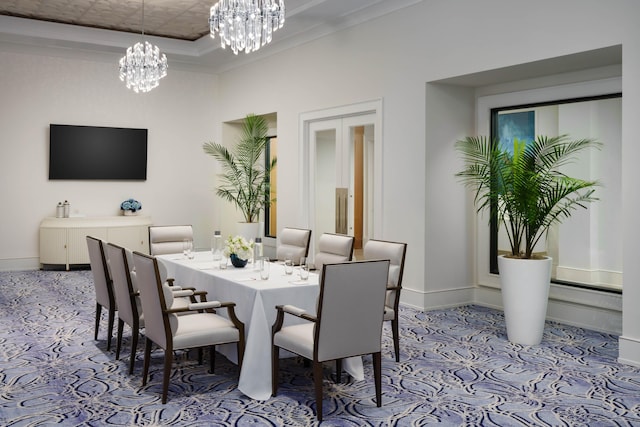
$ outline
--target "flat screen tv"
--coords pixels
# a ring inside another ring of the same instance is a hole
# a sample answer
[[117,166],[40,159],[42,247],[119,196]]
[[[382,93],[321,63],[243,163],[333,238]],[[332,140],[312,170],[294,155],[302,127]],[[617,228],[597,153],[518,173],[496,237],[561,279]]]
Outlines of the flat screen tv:
[[102,127],[50,124],[49,180],[146,180],[147,164],[147,129]]

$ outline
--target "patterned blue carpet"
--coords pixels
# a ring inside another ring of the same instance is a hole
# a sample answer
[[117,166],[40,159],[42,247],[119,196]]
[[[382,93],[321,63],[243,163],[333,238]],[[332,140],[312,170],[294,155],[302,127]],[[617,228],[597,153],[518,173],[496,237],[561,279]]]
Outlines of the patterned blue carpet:
[[[401,312],[401,363],[394,362],[389,328],[383,330],[383,407],[375,407],[371,360],[365,358],[365,381],[335,384],[328,364],[325,371],[324,426],[640,426],[640,369],[616,363],[618,347],[616,336],[548,322],[541,346],[523,347],[506,342],[502,312],[472,305],[450,309],[422,312],[404,307]],[[87,426],[119,425],[124,426],[316,426],[311,371],[296,358],[282,361],[279,395],[265,402],[253,401],[237,391],[237,367],[219,355],[215,374],[206,373],[208,363],[198,365],[195,357],[178,356],[166,405],[160,404],[162,352],[155,352],[148,386],[141,387],[142,348],[140,344],[134,376],[127,374],[129,341],[125,341],[122,359],[116,362],[113,351],[106,351],[106,315],[98,341],[92,340],[95,302],[90,271],[56,272],[0,272],[0,426],[82,425]]]

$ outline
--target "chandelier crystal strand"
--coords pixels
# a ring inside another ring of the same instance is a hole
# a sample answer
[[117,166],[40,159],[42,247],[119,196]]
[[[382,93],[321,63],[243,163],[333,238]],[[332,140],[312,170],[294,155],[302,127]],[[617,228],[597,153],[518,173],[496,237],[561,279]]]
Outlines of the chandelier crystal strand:
[[[120,80],[125,82],[127,88],[133,89],[135,93],[150,91],[159,85],[159,80],[167,75],[167,59],[165,54],[161,55],[158,47],[153,45],[147,41],[144,41],[144,45],[141,41],[131,47],[127,48],[126,54],[119,60],[119,74]],[[144,38],[144,2],[143,0],[142,11],[142,35]]]
[[285,17],[285,6],[283,0],[220,0],[211,7],[209,20],[211,37],[215,39],[215,32],[219,35],[222,48],[230,47],[235,54],[243,50],[247,53],[255,51],[272,40],[272,33],[284,25]]

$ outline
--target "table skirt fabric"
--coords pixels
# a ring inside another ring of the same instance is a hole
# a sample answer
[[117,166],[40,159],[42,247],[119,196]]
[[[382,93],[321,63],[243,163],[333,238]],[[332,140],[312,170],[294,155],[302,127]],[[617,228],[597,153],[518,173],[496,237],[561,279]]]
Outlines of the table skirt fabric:
[[[283,266],[279,263],[271,263],[269,279],[261,281],[259,271],[254,270],[251,263],[241,269],[230,266],[224,271],[214,264],[211,252],[198,252],[193,259],[188,259],[180,254],[164,255],[156,257],[167,269],[168,277],[173,277],[180,286],[192,286],[208,292],[207,300],[231,301],[236,303],[235,311],[238,317],[245,325],[245,353],[238,385],[239,391],[256,400],[268,400],[271,395],[271,328],[276,318],[275,306],[282,304],[294,305],[315,314],[317,297],[319,293],[318,274],[311,274],[307,281],[301,281],[297,270],[291,275],[285,275]],[[355,380],[364,380],[362,357],[346,359],[343,363],[343,367]],[[235,345],[221,345],[216,348],[231,361],[237,364],[237,350]],[[305,321],[293,316],[286,316],[285,325],[297,324]],[[291,353],[281,351],[281,357],[291,357]]]

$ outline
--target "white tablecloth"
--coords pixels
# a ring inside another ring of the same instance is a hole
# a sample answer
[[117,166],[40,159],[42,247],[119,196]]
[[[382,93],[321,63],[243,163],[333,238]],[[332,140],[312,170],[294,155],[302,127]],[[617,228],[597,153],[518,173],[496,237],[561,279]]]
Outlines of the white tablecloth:
[[[208,292],[207,300],[230,301],[236,303],[235,311],[238,317],[245,325],[245,352],[238,387],[245,395],[257,400],[267,400],[271,395],[271,328],[276,318],[275,306],[289,304],[305,309],[311,313],[315,313],[319,287],[317,274],[311,273],[308,281],[301,281],[296,269],[292,275],[285,275],[283,266],[278,263],[271,263],[269,280],[261,280],[258,271],[254,271],[251,262],[244,268],[234,268],[230,263],[226,270],[221,270],[213,263],[211,252],[196,252],[194,259],[190,260],[181,255],[161,255],[156,258],[166,267],[168,277],[176,278],[176,284],[182,286],[191,286]],[[343,365],[345,370],[358,381],[364,379],[362,359],[358,357],[345,360]],[[236,345],[224,345],[216,348],[223,354],[237,364]],[[304,321],[292,316],[285,316],[285,325]],[[219,310],[223,315],[225,310]]]

